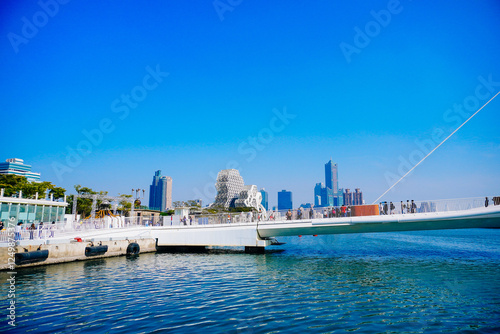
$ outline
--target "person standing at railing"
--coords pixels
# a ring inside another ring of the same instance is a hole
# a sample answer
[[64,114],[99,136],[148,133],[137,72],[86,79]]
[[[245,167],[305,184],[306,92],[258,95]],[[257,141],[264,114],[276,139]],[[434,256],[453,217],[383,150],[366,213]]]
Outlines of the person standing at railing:
[[485,207],[488,207],[489,203],[488,197],[485,197]]
[[413,201],[415,200],[410,201],[412,202],[411,205],[411,211],[412,213],[416,213],[416,209],[417,207],[415,202]]
[[22,226],[22,222],[18,222],[18,223],[15,228],[15,240],[20,240],[22,239],[21,234]]
[[50,227],[50,237],[54,237],[55,229],[56,228],[55,221],[53,221],[51,226]]
[[38,236],[40,240],[42,238],[43,222],[40,222],[39,226],[38,227],[39,232],[39,236]]
[[29,229],[30,230],[29,232],[30,236],[29,239],[32,240],[34,239],[34,232],[36,229],[36,227],[34,223],[32,223]]
[[292,214],[290,210],[289,208],[286,214],[286,218],[287,220],[291,220]]

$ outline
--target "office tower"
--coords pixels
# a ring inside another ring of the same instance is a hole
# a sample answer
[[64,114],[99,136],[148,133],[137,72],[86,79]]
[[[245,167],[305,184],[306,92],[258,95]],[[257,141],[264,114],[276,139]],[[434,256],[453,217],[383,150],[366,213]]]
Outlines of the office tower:
[[213,204],[215,206],[219,206],[224,208],[235,207],[235,202],[238,197],[240,193],[244,188],[244,183],[243,179],[240,175],[238,170],[234,169],[227,169],[225,170],[221,170],[218,174],[215,186],[217,191],[217,195]]
[[262,201],[261,203],[266,210],[267,212],[268,210],[268,193],[263,187],[260,191],[262,196]]
[[354,193],[352,194],[353,200],[353,205],[363,205],[363,195],[359,188],[356,188]]
[[322,201],[322,190],[324,187],[325,186],[321,183],[316,183],[314,190],[314,203],[315,207],[321,207],[323,202]]
[[344,192],[343,197],[344,205],[349,206],[353,205],[352,202],[352,192],[351,194],[350,189],[346,188]]
[[342,206],[344,204],[343,195],[344,189],[339,187],[338,192],[335,196],[334,194],[334,205],[337,206]]
[[149,202],[149,208],[153,210],[167,211],[168,209],[172,208],[172,178],[168,176],[161,176],[161,170],[155,171],[152,184],[150,187]]
[[329,188],[322,188],[321,191],[321,199],[322,207],[326,207],[333,206],[334,204],[334,199],[333,190]]
[[333,194],[337,194],[338,192],[338,169],[337,164],[332,163],[332,160],[325,164],[325,187],[333,190]]
[[291,191],[282,190],[281,192],[278,192],[278,210],[284,210],[293,209],[292,195]]

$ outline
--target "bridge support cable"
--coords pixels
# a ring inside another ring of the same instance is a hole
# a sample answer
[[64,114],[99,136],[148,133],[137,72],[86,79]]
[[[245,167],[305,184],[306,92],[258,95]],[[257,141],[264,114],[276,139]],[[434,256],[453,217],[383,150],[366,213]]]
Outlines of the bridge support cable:
[[416,164],[405,174],[388,189],[373,202],[372,204],[376,204],[378,201],[380,199],[399,183],[402,180],[409,174],[420,164],[438,148],[452,136],[461,128],[480,111],[487,105],[495,98],[500,94],[500,90],[489,100],[480,108],[465,121],[447,137],[432,150],[423,158]]

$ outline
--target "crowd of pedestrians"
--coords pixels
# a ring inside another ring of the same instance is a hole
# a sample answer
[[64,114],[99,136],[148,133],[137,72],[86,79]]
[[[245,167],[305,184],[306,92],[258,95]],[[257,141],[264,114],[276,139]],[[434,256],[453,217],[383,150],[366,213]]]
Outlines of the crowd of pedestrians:
[[[55,235],[56,225],[54,220],[51,224],[45,225],[41,221],[37,226],[35,223],[31,223],[31,225],[24,225],[23,221],[19,221],[16,225],[14,229],[14,240],[18,241],[19,240],[29,239],[30,240],[38,239],[53,238]],[[5,222],[1,220],[0,225],[0,231],[3,235],[4,232],[7,236],[7,227]]]

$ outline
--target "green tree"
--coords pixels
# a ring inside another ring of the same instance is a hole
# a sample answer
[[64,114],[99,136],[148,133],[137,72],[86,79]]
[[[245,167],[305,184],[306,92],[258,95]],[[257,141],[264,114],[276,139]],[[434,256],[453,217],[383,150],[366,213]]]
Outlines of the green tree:
[[54,199],[63,198],[66,190],[62,188],[54,186],[51,182],[29,182],[24,176],[12,175],[0,175],[0,188],[4,188],[4,195],[7,196],[17,195],[22,190],[22,198],[35,198],[38,192],[38,198],[42,199],[46,197],[47,191],[50,190],[49,194],[50,193],[54,194]]

